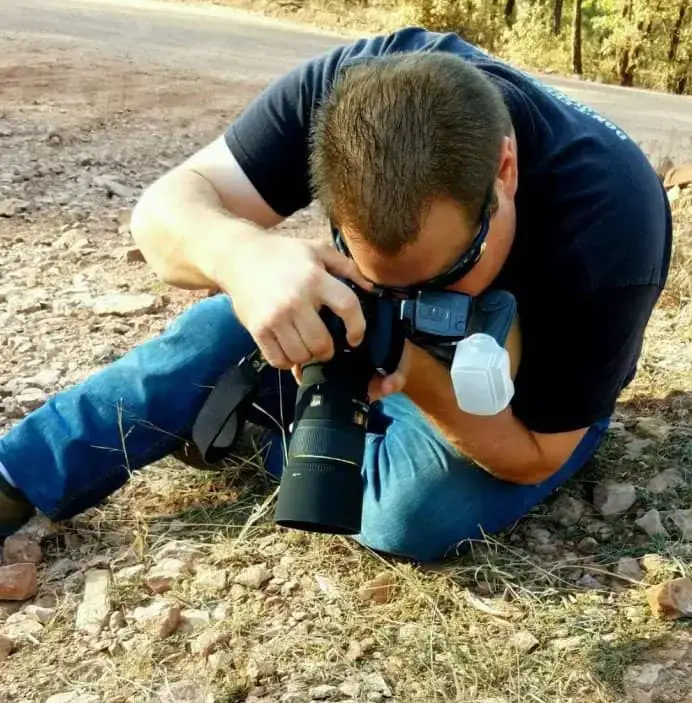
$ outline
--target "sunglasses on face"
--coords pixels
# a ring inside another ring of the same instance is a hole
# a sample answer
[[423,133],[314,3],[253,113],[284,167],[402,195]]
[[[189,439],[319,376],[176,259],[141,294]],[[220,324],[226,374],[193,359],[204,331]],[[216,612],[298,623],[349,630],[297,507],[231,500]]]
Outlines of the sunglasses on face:
[[[374,284],[372,293],[376,295],[407,299],[416,298],[421,290],[439,290],[444,289],[456,283],[470,272],[478,262],[485,251],[491,216],[490,208],[493,192],[492,188],[482,210],[480,229],[469,247],[449,269],[423,282],[406,286],[385,286]],[[340,253],[350,257],[350,253],[341,233],[333,224],[331,230],[332,238],[335,246]]]

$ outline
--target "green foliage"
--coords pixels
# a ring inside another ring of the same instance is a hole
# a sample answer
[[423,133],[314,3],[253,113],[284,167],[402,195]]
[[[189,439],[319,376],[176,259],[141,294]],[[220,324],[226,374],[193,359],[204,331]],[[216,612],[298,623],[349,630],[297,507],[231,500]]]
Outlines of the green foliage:
[[[582,60],[585,78],[681,93],[692,94],[692,0],[584,0],[581,14]],[[464,38],[507,60],[529,69],[568,72],[572,68],[573,32],[575,0],[441,0],[401,0],[407,9],[407,21],[433,30],[458,32]],[[562,16],[558,28],[555,17]]]
[[412,23],[437,31],[451,31],[459,33],[462,37],[491,51],[498,50],[498,41],[506,24],[503,12],[504,4],[496,2],[487,2],[483,0],[412,0],[409,4]]
[[438,31],[455,31],[466,36],[465,25],[465,17],[459,3],[452,0],[414,0],[411,4],[413,15],[413,23]]
[[557,71],[562,73],[571,71],[570,43],[564,40],[565,28],[558,37],[553,33],[552,22],[552,9],[548,6],[537,3],[517,6],[515,23],[503,30],[502,49],[503,58],[516,65],[522,66],[528,69]]

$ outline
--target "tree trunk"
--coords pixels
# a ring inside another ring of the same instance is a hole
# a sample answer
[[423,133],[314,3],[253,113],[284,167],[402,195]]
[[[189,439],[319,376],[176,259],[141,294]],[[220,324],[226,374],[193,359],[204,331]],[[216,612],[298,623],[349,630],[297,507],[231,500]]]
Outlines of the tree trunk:
[[513,16],[515,5],[515,0],[506,0],[504,11],[505,22],[510,27],[513,21]]
[[574,5],[573,34],[572,32],[572,56],[573,72],[578,75],[583,75],[582,58],[582,0],[575,0]]
[[633,8],[633,0],[626,0],[623,4],[622,11],[622,18],[632,20]]
[[[637,39],[633,47],[624,49],[618,60],[618,68],[620,85],[624,87],[630,87],[634,86],[634,80],[638,65],[638,61],[643,52],[644,46],[650,44],[650,38],[653,28],[653,22],[652,17],[657,17],[661,10],[661,6],[665,0],[659,0],[654,7],[648,20],[645,25],[644,20],[638,21],[636,27],[637,35]],[[629,19],[633,19],[633,6],[630,0],[629,9]]]
[[679,46],[681,30],[685,21],[685,17],[689,4],[689,0],[681,0],[678,15],[672,31],[668,55],[668,62],[675,62],[677,57],[677,51]]
[[679,93],[679,88],[681,80],[681,72],[684,76],[685,71],[681,71],[681,67],[677,65],[677,56],[680,40],[681,31],[685,21],[685,16],[689,6],[689,0],[681,0],[677,17],[672,31],[668,53],[668,59],[669,69],[671,73],[668,83],[668,87],[669,91]]
[[623,87],[632,87],[634,84],[634,77],[635,69],[631,61],[629,48],[628,50],[623,51],[618,62],[619,85]]
[[668,82],[668,90],[673,93],[681,95],[685,94],[689,80],[690,75],[692,75],[692,58],[677,64],[672,72]]
[[561,33],[562,20],[563,4],[563,0],[554,0],[553,9],[553,33],[556,37]]

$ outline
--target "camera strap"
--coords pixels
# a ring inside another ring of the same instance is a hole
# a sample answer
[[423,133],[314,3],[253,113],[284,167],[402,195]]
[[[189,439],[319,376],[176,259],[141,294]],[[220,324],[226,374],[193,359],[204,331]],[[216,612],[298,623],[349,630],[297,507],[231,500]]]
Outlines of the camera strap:
[[192,429],[192,439],[207,465],[216,463],[228,455],[239,437],[244,426],[248,411],[256,397],[259,375],[267,364],[257,349],[220,377],[197,416]]

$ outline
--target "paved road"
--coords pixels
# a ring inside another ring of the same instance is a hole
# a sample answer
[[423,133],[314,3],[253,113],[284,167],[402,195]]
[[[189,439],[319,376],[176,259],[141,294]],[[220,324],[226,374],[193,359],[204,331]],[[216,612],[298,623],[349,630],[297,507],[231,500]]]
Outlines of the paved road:
[[[42,35],[99,45],[100,49],[110,54],[119,54],[131,60],[145,60],[202,72],[222,78],[256,82],[268,80],[314,54],[327,50],[345,40],[337,34],[319,32],[277,21],[255,18],[226,8],[159,2],[155,0],[10,0],[3,4],[0,26],[0,51],[4,39],[25,35]],[[587,104],[622,127],[638,141],[654,161],[666,154],[672,154],[676,160],[692,160],[692,97],[679,97],[632,89],[623,89],[550,76],[543,78],[569,95]]]

